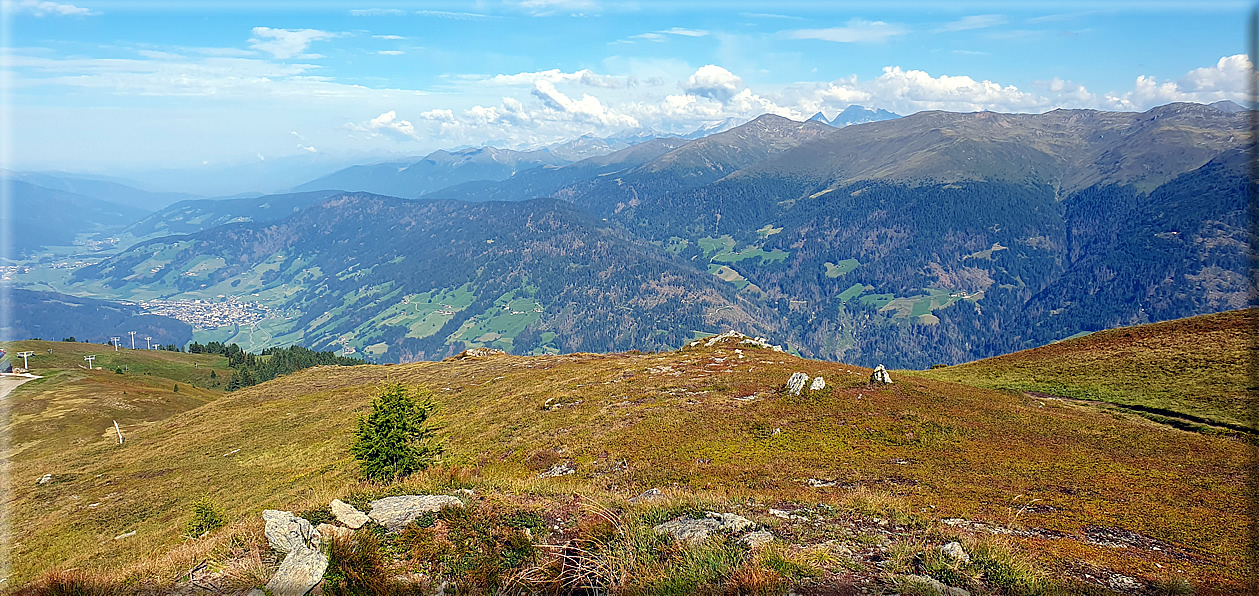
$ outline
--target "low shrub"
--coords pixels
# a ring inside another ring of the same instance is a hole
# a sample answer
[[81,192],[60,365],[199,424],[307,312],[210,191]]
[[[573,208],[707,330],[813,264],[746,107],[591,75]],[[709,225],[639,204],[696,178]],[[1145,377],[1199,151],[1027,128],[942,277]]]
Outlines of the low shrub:
[[225,525],[226,521],[224,514],[212,501],[203,498],[192,505],[192,516],[186,527],[186,535],[193,538],[198,538]]

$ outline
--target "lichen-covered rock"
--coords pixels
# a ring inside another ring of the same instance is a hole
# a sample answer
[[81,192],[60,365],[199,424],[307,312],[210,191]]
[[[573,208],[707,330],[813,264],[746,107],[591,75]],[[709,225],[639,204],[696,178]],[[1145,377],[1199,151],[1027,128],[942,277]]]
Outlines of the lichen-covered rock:
[[335,516],[338,521],[349,528],[357,530],[369,521],[369,516],[350,505],[345,503],[338,499],[333,499],[330,504],[331,513]]
[[728,513],[706,512],[706,518],[681,517],[658,525],[653,528],[656,533],[672,535],[675,539],[695,544],[702,542],[708,538],[711,533],[721,531],[727,532],[731,534],[738,534],[755,526],[753,522],[739,515]]
[[349,528],[322,523],[315,528],[319,534],[322,541],[329,543],[335,538],[339,538],[346,539],[354,535],[354,531]]
[[319,534],[306,519],[295,516],[290,512],[275,510],[265,510],[262,515],[265,522],[265,534],[272,549],[282,552],[291,552],[305,548],[318,548]]
[[920,587],[926,587],[932,590],[939,596],[970,596],[969,592],[962,588],[949,586],[933,578],[926,576],[909,574],[899,576],[901,582]]
[[770,543],[773,541],[773,534],[767,530],[761,530],[750,532],[741,537],[739,541],[750,548],[755,549]]
[[663,492],[657,488],[652,488],[628,500],[629,503],[634,504],[654,501],[663,498]]
[[883,364],[879,364],[874,370],[870,378],[870,384],[890,384],[893,382]]
[[571,462],[562,462],[553,466],[547,471],[541,474],[540,473],[540,478],[551,478],[574,474],[577,471],[575,465]]
[[322,580],[323,575],[328,565],[328,557],[317,548],[299,548],[288,553],[276,573],[266,585],[266,589],[274,596],[303,596]]
[[435,512],[446,506],[462,506],[462,502],[457,497],[446,495],[405,495],[385,498],[370,502],[370,510],[368,514],[370,518],[383,526],[389,531],[396,531],[406,526],[426,512]]
[[490,348],[479,347],[465,350],[455,357],[456,359],[461,360],[476,358],[481,358],[506,354],[503,350]]
[[825,388],[826,384],[823,377],[819,376],[814,378],[812,382],[809,387],[809,391],[820,391]]
[[955,560],[966,563],[970,563],[971,559],[968,553],[967,553],[959,542],[954,541],[945,544],[939,547],[941,553]]
[[727,341],[734,343],[734,345],[742,345],[772,350],[778,352],[784,352],[782,346],[769,344],[767,339],[762,337],[752,338],[736,331],[731,330],[724,333],[706,338],[694,340],[688,343],[686,347],[713,347]]
[[787,390],[793,395],[799,395],[809,380],[809,376],[805,373],[797,372],[792,374],[787,383]]

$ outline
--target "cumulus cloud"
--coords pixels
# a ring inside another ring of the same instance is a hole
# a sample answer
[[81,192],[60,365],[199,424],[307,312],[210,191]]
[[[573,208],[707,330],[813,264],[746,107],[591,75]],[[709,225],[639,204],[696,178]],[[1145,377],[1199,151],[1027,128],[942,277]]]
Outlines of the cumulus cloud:
[[882,76],[872,82],[870,93],[884,102],[912,109],[936,109],[956,111],[978,111],[988,109],[1011,111],[1021,111],[1042,107],[1045,103],[1044,99],[1023,91],[1012,85],[1003,85],[987,80],[977,81],[966,75],[955,76],[943,75],[935,77],[922,70],[905,70],[898,66],[884,67]]
[[936,30],[939,32],[955,32],[994,27],[1008,23],[1007,18],[1001,15],[971,15],[945,24]]
[[253,37],[249,40],[250,46],[256,50],[267,52],[278,59],[302,58],[306,59],[320,57],[317,55],[303,53],[313,42],[338,37],[338,34],[325,31],[310,29],[289,30],[264,27],[255,27],[252,31]]
[[1,6],[4,12],[12,14],[24,14],[37,17],[54,16],[91,16],[101,14],[89,9],[73,5],[41,0],[5,0]]
[[553,84],[562,83],[570,83],[599,88],[612,89],[627,87],[630,79],[597,74],[587,68],[575,72],[569,73],[556,69],[551,69],[546,71],[524,72],[509,75],[503,74],[473,79],[480,83],[493,86],[532,86],[539,81],[546,81]]
[[1249,80],[1254,67],[1246,54],[1221,57],[1216,65],[1192,70],[1177,81],[1160,82],[1153,76],[1142,75],[1137,77],[1132,90],[1123,94],[1111,93],[1106,95],[1106,101],[1112,108],[1141,110],[1166,103],[1183,101],[1209,103],[1222,100],[1247,101]]
[[1097,98],[1082,85],[1069,80],[1065,80],[1055,76],[1051,81],[1036,83],[1054,96],[1054,104],[1060,107],[1075,108],[1090,108],[1096,106]]
[[843,43],[873,43],[884,42],[892,38],[904,35],[910,31],[903,25],[881,21],[868,21],[863,19],[855,18],[850,20],[842,27],[819,29],[799,29],[786,32],[787,37],[799,39],[815,39]]
[[632,117],[618,113],[603,106],[599,99],[588,94],[584,94],[580,100],[574,100],[558,90],[551,81],[539,80],[535,84],[531,94],[540,100],[548,108],[556,112],[572,115],[580,119],[596,122],[605,125],[638,126],[638,121]]
[[368,133],[373,136],[382,136],[401,141],[414,140],[418,138],[415,127],[412,122],[398,118],[395,110],[389,110],[363,124],[352,124],[346,125],[352,130]]
[[715,65],[710,64],[700,68],[688,78],[684,87],[687,94],[710,98],[722,102],[727,102],[745,87],[743,80],[726,69]]

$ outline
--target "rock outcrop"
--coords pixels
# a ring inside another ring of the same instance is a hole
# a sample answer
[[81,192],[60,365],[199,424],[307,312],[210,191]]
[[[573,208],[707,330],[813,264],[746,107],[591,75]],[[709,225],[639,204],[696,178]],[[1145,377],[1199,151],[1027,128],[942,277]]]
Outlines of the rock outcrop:
[[787,391],[793,395],[799,395],[809,381],[809,377],[806,373],[797,372],[792,374],[787,383]]
[[271,547],[275,550],[286,553],[305,548],[317,548],[319,541],[319,536],[307,519],[298,517],[287,511],[265,510],[262,515],[265,522],[265,534]]
[[[652,531],[662,534],[667,534],[679,540],[694,544],[703,543],[713,532],[725,532],[733,535],[737,535],[756,526],[753,522],[737,514],[727,513],[707,512],[704,518],[681,517],[655,526]],[[758,536],[755,540],[764,539]]]
[[276,573],[266,585],[266,590],[274,596],[302,596],[320,582],[328,565],[328,558],[320,548],[320,535],[307,520],[286,511],[266,510],[263,514],[266,536],[272,548],[287,554]]
[[938,596],[970,596],[969,591],[958,587],[949,586],[933,578],[926,576],[909,574],[900,576],[901,581],[919,587],[925,586],[934,592]]
[[345,503],[338,499],[333,499],[330,504],[331,513],[336,517],[337,521],[352,529],[356,530],[360,528],[370,520],[369,516],[350,505]]
[[957,561],[965,563],[970,563],[971,559],[969,555],[964,549],[960,543],[953,541],[945,544],[939,547],[941,553]]
[[890,376],[885,368],[883,364],[879,364],[874,370],[870,378],[870,384],[889,384],[893,383]]
[[271,596],[303,596],[321,581],[328,565],[328,559],[326,555],[316,548],[294,550],[288,554],[274,576],[265,586]]
[[370,502],[370,510],[368,516],[391,532],[396,531],[406,526],[426,512],[436,512],[447,506],[460,506],[464,505],[457,497],[446,495],[405,495],[385,498]]
[[823,377],[819,376],[814,378],[812,382],[809,387],[809,391],[820,391],[825,388],[826,384]]

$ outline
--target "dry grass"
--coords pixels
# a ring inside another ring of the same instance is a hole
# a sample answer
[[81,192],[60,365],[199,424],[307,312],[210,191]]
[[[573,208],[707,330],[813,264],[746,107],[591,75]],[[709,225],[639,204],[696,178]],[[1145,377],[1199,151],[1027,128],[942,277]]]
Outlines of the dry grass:
[[1114,329],[1026,351],[913,374],[987,388],[1040,392],[1060,396],[1148,408],[1156,415],[1159,410],[1258,431],[1259,423],[1253,416],[1259,403],[1255,394],[1247,389],[1252,385],[1250,356],[1252,338],[1259,325],[1259,308],[1226,312],[1160,323]]
[[[94,435],[64,453],[14,462],[9,514],[16,517],[11,583],[31,582],[52,567],[124,570],[129,574],[169,578],[212,551],[219,561],[231,560],[226,552],[184,547],[181,535],[194,501],[208,497],[239,523],[256,523],[263,508],[300,510],[325,506],[334,496],[353,502],[390,494],[444,492],[467,487],[517,503],[569,501],[579,493],[628,520],[615,557],[634,563],[606,572],[619,577],[629,567],[645,591],[682,593],[716,577],[757,591],[775,583],[770,570],[726,543],[675,552],[641,529],[685,511],[798,503],[828,504],[854,519],[885,518],[902,532],[920,531],[933,519],[959,517],[1059,531],[1065,538],[1011,537],[1012,548],[1030,554],[1051,572],[1078,559],[1144,579],[1179,571],[1195,585],[1237,587],[1245,579],[1246,519],[1245,479],[1254,447],[1229,438],[1181,432],[1142,419],[1064,405],[1042,404],[1019,395],[909,377],[888,388],[867,388],[868,370],[836,363],[811,362],[771,351],[721,346],[668,353],[492,358],[395,366],[317,367],[241,391],[136,430],[122,448]],[[448,453],[441,467],[389,486],[359,482],[349,451],[354,421],[383,381],[427,385],[440,405],[435,418]],[[1078,539],[1085,525],[1121,528],[1163,541],[1192,556],[1182,560],[1147,551],[1096,546]],[[785,396],[778,389],[794,371],[826,376],[828,389],[819,395]],[[541,450],[576,466],[576,475],[542,479],[529,459]],[[667,499],[627,513],[619,503],[652,486],[664,488]],[[191,549],[139,572],[141,562],[181,548]],[[827,489],[808,486],[810,477],[837,482]],[[55,482],[38,486],[33,480],[43,473],[54,473]],[[113,537],[135,529],[138,536],[115,541]],[[212,542],[236,524],[208,535]]]

